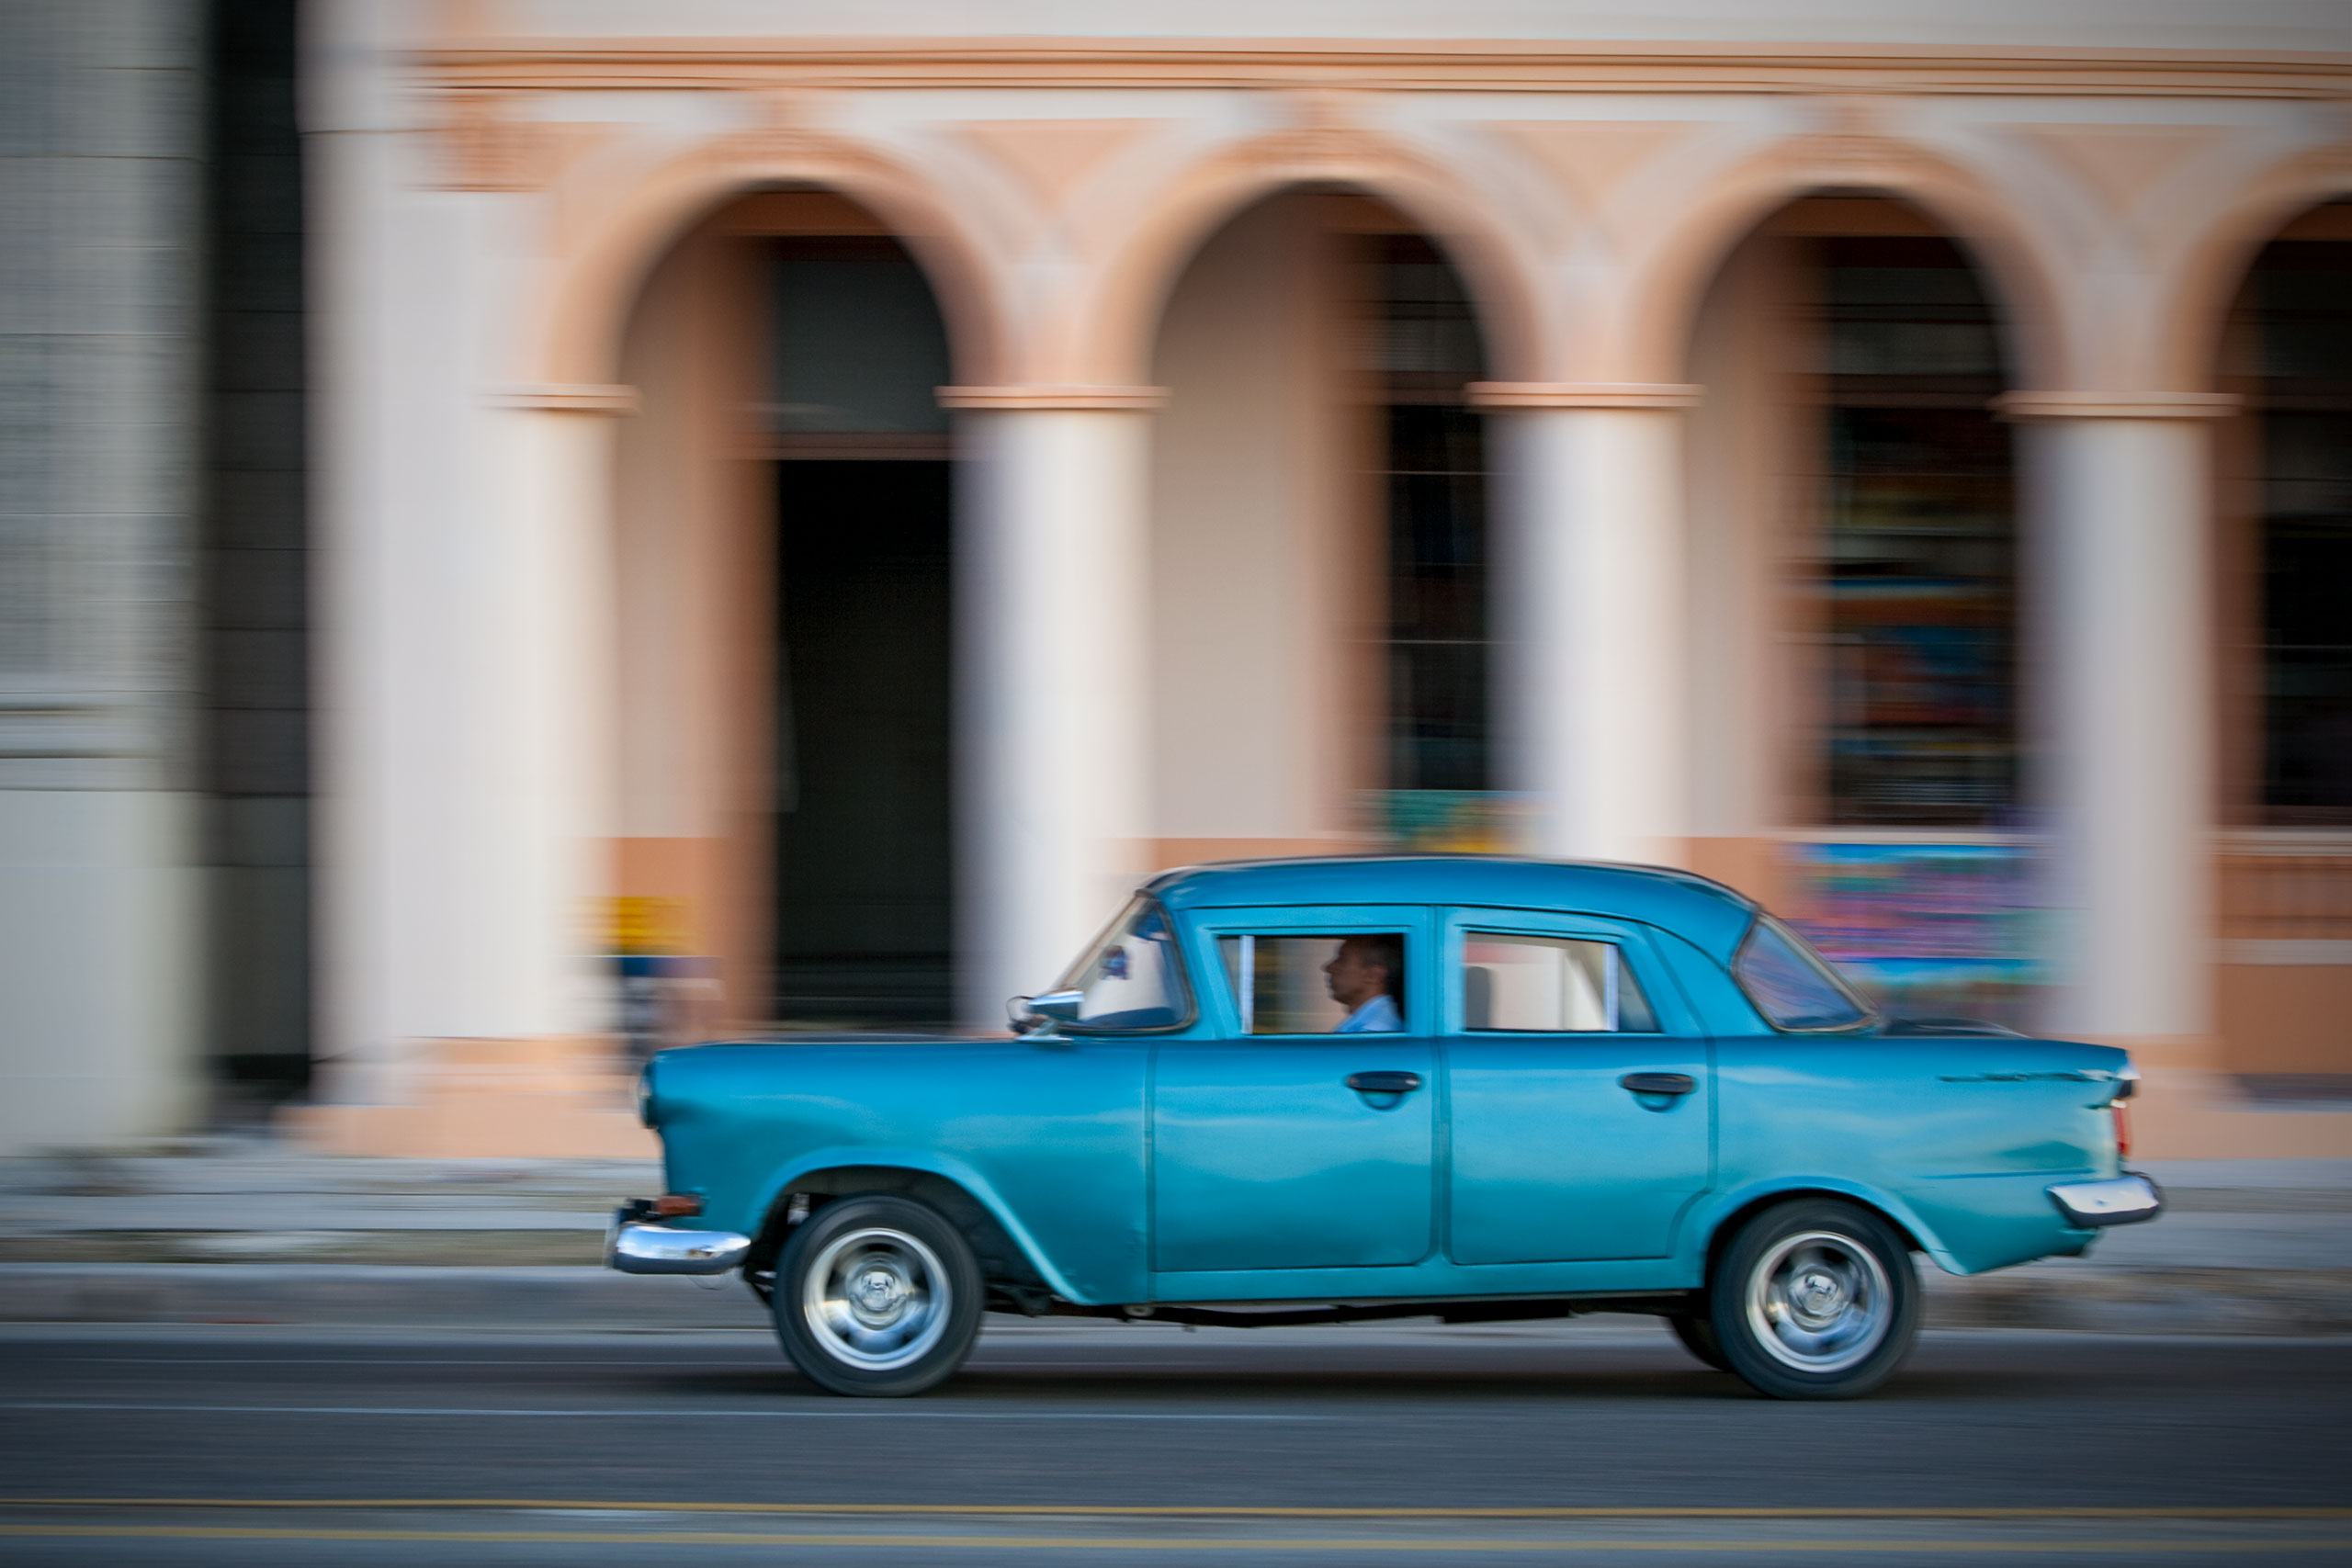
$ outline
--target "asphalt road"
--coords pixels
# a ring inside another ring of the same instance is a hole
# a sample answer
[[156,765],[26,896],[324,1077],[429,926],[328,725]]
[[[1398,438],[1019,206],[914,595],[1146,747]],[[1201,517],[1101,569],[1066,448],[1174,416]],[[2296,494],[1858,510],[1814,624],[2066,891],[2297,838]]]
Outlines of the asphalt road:
[[2352,1340],[2172,1339],[1978,1331],[1931,1336],[1886,1391],[1851,1404],[1779,1404],[1690,1361],[1660,1328],[1636,1319],[1560,1325],[1185,1332],[1166,1325],[992,1326],[962,1379],[915,1402],[848,1402],[815,1393],[757,1336],[311,1333],[266,1326],[10,1329],[0,1335],[0,1560],[12,1563],[790,1563],[1134,1562],[1451,1563],[1520,1559],[1656,1564],[1827,1554],[1861,1562],[2352,1562]]

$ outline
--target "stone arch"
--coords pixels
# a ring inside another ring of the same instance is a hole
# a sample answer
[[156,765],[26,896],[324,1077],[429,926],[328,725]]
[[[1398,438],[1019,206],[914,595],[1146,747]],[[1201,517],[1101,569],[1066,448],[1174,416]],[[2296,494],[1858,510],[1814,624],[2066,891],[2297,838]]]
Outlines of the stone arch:
[[2060,291],[2034,236],[2006,200],[1971,172],[1909,144],[1873,145],[1830,159],[1797,141],[1770,150],[1720,178],[1634,266],[1632,293],[1616,318],[1623,325],[1594,324],[1615,341],[1616,379],[1674,382],[1683,376],[1701,300],[1732,252],[1776,212],[1805,197],[1831,194],[1899,200],[1916,207],[1961,244],[1988,277],[2008,329],[2006,348],[2018,386],[2036,388],[2077,386],[2089,368],[2087,348],[2071,342]]
[[2310,209],[2335,200],[2352,198],[2352,152],[2338,146],[2310,151],[2276,165],[2242,186],[2234,201],[2209,223],[2165,279],[2152,320],[2163,336],[2150,360],[2164,389],[2201,392],[2212,387],[2231,306],[2259,251],[2287,225]]
[[1154,200],[1145,221],[1125,237],[1100,267],[1087,306],[1073,325],[1071,346],[1082,371],[1075,379],[1129,385],[1148,378],[1152,346],[1170,293],[1193,256],[1225,225],[1260,201],[1292,188],[1342,188],[1384,201],[1415,223],[1442,249],[1467,283],[1487,344],[1489,375],[1504,380],[1544,380],[1554,331],[1536,268],[1519,242],[1446,169],[1386,139],[1353,133],[1290,132],[1255,139],[1200,164]]
[[840,195],[872,212],[913,255],[941,303],[958,380],[981,383],[1000,378],[1007,355],[1001,284],[959,217],[920,176],[866,149],[828,138],[800,137],[771,148],[748,136],[705,143],[654,168],[599,205],[563,248],[572,258],[529,326],[522,357],[531,378],[552,387],[606,385],[616,379],[621,341],[633,303],[656,265],[698,222],[742,195],[775,186],[812,187]]

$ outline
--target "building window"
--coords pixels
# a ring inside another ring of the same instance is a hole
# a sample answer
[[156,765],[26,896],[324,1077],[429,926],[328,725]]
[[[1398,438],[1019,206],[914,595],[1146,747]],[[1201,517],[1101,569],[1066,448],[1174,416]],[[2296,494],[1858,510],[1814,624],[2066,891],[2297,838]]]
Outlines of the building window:
[[1826,790],[1828,821],[1838,825],[2004,826],[2017,795],[2015,523],[2009,431],[1986,408],[2006,385],[1996,312],[1962,252],[1939,237],[1834,237],[1816,242],[1825,467],[1820,622],[1828,643]]
[[2248,300],[2259,352],[2254,401],[2260,420],[2260,650],[2263,700],[2260,797],[2263,821],[2277,826],[2352,826],[2352,240],[2285,240],[2263,250],[2249,279]]
[[1465,407],[1465,387],[1484,375],[1481,340],[1474,308],[1455,272],[1427,240],[1411,234],[1374,239],[1372,364],[1380,410],[1388,558],[1386,638],[1388,828],[1400,841],[1416,842],[1456,833],[1481,813],[1483,793],[1491,789],[1489,746],[1487,467],[1482,417]]

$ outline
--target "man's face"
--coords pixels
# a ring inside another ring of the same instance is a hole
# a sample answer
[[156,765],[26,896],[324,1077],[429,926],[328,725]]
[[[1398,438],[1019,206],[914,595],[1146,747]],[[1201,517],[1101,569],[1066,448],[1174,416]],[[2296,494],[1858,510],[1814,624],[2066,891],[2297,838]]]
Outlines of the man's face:
[[1352,938],[1343,941],[1333,959],[1324,968],[1331,998],[1351,1010],[1384,992],[1388,976],[1387,966],[1373,956],[1370,943]]

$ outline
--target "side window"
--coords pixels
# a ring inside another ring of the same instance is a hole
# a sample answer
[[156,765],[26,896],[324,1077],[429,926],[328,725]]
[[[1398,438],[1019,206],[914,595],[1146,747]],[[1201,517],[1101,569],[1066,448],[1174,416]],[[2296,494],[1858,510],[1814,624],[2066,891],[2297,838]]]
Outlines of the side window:
[[1614,942],[1538,935],[1471,931],[1464,933],[1460,985],[1464,1029],[1475,1032],[1658,1032],[1658,1023],[1642,987]]
[[1218,946],[1227,984],[1246,1034],[1275,1035],[1401,1032],[1404,1026],[1407,935],[1397,931],[1305,935],[1291,932],[1219,936]]

